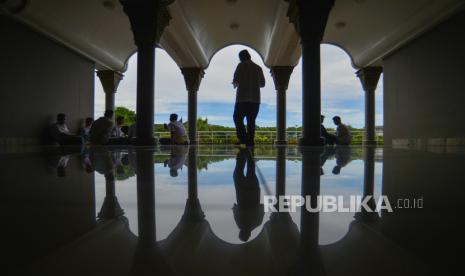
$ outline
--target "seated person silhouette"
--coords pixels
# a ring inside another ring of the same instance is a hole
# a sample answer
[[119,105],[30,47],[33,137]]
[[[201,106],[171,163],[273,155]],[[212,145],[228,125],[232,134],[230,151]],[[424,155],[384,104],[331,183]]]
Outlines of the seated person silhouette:
[[178,170],[181,169],[181,171],[184,164],[185,164],[186,158],[188,151],[188,146],[182,146],[180,147],[171,147],[171,155],[169,160],[165,160],[164,165],[164,167],[169,167],[170,171],[170,176],[173,177],[177,177],[178,175]]
[[[255,163],[251,154],[247,149],[240,149],[236,159],[236,164],[233,176],[236,192],[236,198],[237,202],[233,207],[234,218],[239,229],[240,230],[239,235],[240,240],[245,242],[249,239],[253,230],[262,224],[264,213],[264,209],[263,204],[260,203],[260,191],[259,182],[255,172]],[[244,174],[245,167],[247,167],[247,173]]]
[[321,120],[321,124],[320,128],[321,136],[322,137],[325,139],[325,144],[328,145],[335,145],[337,140],[335,135],[328,133],[324,125],[323,124],[325,116],[323,115],[320,116]]
[[56,122],[50,127],[50,136],[53,141],[54,142],[59,144],[60,145],[81,145],[83,144],[83,140],[81,136],[71,134],[66,124],[66,115],[63,113],[59,113],[56,118]]
[[103,117],[101,117],[94,122],[90,130],[90,142],[95,145],[104,145],[108,144],[111,136],[111,134],[114,124],[112,120],[113,115],[113,111],[111,110],[106,110]]
[[336,144],[339,145],[349,145],[351,142],[351,136],[349,128],[344,124],[342,122],[340,117],[338,116],[334,116],[333,119],[334,124],[337,126],[336,131]]
[[167,124],[164,124],[164,128],[170,132],[170,138],[160,138],[159,141],[161,145],[187,145],[189,144],[189,140],[186,131],[182,122],[182,120],[178,122],[178,115],[176,114],[171,114],[169,120],[171,121]]
[[[337,126],[335,135],[327,132],[323,125],[321,125],[321,134],[325,139],[325,143],[331,145],[337,144],[338,145],[350,145],[352,139],[351,136],[349,128],[344,124],[342,122],[340,117],[338,116],[334,116],[333,119],[334,124]],[[323,122],[324,118],[322,115],[321,122]]]
[[90,117],[87,117],[85,120],[84,128],[83,126],[80,130],[80,135],[85,143],[89,142],[90,136],[90,130],[92,125],[94,121],[94,119]]
[[118,116],[116,119],[115,123],[111,131],[111,136],[108,142],[109,145],[125,145],[129,144],[130,139],[128,138],[126,133],[123,130],[124,126],[124,120],[125,120],[124,116]]
[[115,138],[124,137],[125,135],[125,134],[122,130],[122,129],[124,122],[124,118],[123,116],[119,116],[116,118],[116,122],[111,131],[111,137],[117,137]]

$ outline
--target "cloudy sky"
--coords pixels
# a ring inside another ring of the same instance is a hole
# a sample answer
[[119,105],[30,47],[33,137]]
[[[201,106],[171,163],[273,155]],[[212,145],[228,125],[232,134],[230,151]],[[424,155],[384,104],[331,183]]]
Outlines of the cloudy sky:
[[[248,49],[252,56],[252,60],[263,67],[266,80],[266,86],[262,91],[262,103],[257,121],[259,126],[276,126],[276,93],[268,68],[265,67],[261,58],[254,50],[243,46],[230,46],[216,53],[205,73],[198,95],[198,116],[203,118],[207,117],[210,123],[229,126],[233,125],[232,116],[235,97],[235,92],[231,84],[232,76],[238,62],[237,53],[243,49]],[[340,115],[344,122],[355,127],[364,127],[364,95],[359,81],[351,65],[349,56],[342,50],[334,46],[322,45],[322,114],[329,118],[335,115]],[[155,123],[167,122],[169,114],[177,113],[187,121],[187,94],[183,78],[179,68],[165,51],[157,48],[156,55],[155,111]],[[135,111],[136,103],[136,67],[137,59],[135,55],[130,59],[128,68],[116,94],[116,106],[124,106]],[[301,125],[301,88],[302,80],[301,68],[300,64],[295,68],[290,81],[288,93],[288,116],[287,120],[288,126]],[[98,77],[95,82],[95,116],[100,117],[104,110],[104,93]],[[376,125],[383,125],[382,82],[381,78],[376,95]],[[332,127],[331,119],[325,122],[327,127]]]

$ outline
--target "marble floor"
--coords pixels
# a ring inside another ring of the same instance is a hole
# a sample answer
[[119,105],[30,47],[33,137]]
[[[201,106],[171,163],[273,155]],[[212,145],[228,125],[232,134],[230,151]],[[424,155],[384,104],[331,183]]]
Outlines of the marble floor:
[[[311,148],[258,146],[253,149],[228,146],[145,147],[129,147],[0,149],[0,166],[2,173],[0,204],[4,214],[0,233],[2,254],[0,271],[2,275],[430,275],[445,274],[461,267],[463,202],[465,152],[463,148],[418,150],[366,147],[337,147]],[[338,209],[313,212],[300,205],[293,210],[284,211],[267,201],[310,196],[337,198]],[[365,202],[373,211],[344,208],[351,204],[350,199],[358,196],[361,200],[371,198]],[[271,212],[269,206],[276,207],[280,212]]]

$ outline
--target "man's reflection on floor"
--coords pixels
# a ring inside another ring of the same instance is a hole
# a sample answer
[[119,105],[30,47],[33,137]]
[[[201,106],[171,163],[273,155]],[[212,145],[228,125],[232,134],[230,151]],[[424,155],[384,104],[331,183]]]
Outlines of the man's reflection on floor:
[[[237,203],[233,207],[234,218],[239,229],[240,230],[239,235],[240,240],[247,241],[250,237],[252,231],[262,223],[264,215],[264,209],[263,204],[260,204],[260,191],[259,182],[255,170],[255,163],[251,152],[247,149],[240,149],[236,158],[236,164],[233,176],[236,192]],[[247,171],[244,175],[244,170],[247,164]]]
[[336,175],[340,175],[341,169],[349,164],[351,160],[351,147],[345,146],[336,146],[335,149],[335,153],[336,165],[333,169],[332,173]]
[[321,155],[320,160],[321,167],[320,171],[320,175],[324,175],[324,172],[323,167],[326,161],[333,156],[335,157],[336,161],[336,165],[331,172],[335,175],[339,175],[341,173],[341,169],[346,166],[351,162],[351,153],[352,155],[351,147],[345,146],[328,146],[326,147],[325,147],[324,151]]
[[183,166],[184,166],[189,148],[188,146],[172,146],[171,148],[171,152],[170,159],[165,160],[164,165],[164,167],[169,167],[171,177],[177,177],[178,175],[178,170],[181,169],[182,171]]

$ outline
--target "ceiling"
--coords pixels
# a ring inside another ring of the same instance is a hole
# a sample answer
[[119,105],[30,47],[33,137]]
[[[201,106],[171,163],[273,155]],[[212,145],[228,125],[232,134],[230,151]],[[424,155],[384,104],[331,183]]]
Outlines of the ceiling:
[[[231,44],[243,44],[253,48],[261,55],[267,67],[297,65],[301,52],[298,36],[287,15],[288,1],[281,0],[175,0],[168,8],[172,19],[162,35],[159,45],[172,57],[179,67],[207,67],[216,52]],[[381,65],[382,58],[445,19],[464,6],[465,0],[337,0],[330,15],[323,42],[339,46],[347,52],[356,68],[372,65]],[[21,11],[22,0],[2,0],[0,6],[3,10],[18,11],[14,16],[28,25],[96,62],[97,68],[125,71],[128,59],[136,51],[128,19],[124,13],[118,0],[29,0]]]

